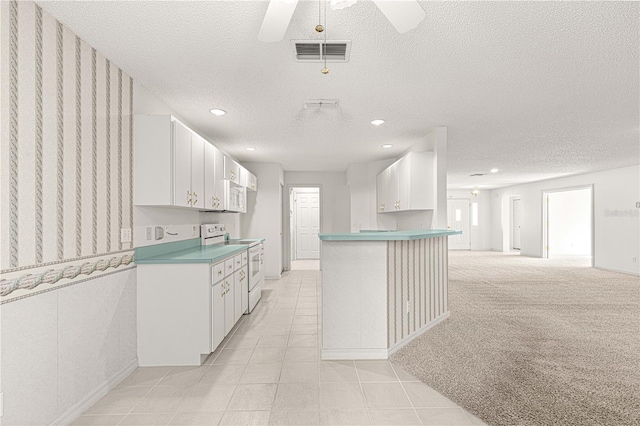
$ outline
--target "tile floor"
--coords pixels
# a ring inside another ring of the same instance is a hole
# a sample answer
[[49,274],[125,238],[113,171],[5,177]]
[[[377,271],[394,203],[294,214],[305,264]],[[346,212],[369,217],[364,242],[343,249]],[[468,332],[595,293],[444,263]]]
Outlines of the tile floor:
[[79,425],[361,425],[483,425],[481,421],[409,374],[387,361],[346,361],[336,362],[320,361],[320,271],[290,271],[280,279],[266,282],[262,299],[252,314],[243,317],[214,353],[199,367],[140,367],[94,405],[73,424]]

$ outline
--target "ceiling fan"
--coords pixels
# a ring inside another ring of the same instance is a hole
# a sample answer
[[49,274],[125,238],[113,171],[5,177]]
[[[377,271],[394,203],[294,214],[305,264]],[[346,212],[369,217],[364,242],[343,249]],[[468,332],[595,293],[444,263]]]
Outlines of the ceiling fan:
[[[375,4],[397,30],[400,33],[404,33],[414,28],[427,16],[417,0],[372,0]],[[281,41],[285,34],[294,11],[299,0],[270,0],[258,37],[259,40],[265,42],[274,42]],[[341,9],[353,5],[357,0],[325,0],[330,1],[332,9]]]

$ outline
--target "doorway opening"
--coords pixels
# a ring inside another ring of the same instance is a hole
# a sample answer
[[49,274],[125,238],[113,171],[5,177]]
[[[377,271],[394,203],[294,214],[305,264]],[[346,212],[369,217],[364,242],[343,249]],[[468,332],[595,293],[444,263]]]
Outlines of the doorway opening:
[[453,230],[462,231],[462,234],[456,235],[452,235],[448,237],[448,248],[451,250],[471,250],[470,227],[470,199],[447,199],[447,228]]
[[543,258],[590,258],[592,267],[594,263],[593,214],[593,185],[585,187],[570,188],[543,191]]
[[318,235],[320,232],[320,210],[321,205],[320,198],[320,187],[302,187],[294,186],[289,189],[289,215],[290,219],[289,228],[289,245],[290,249],[289,256],[291,260],[291,270],[320,270],[320,242]]

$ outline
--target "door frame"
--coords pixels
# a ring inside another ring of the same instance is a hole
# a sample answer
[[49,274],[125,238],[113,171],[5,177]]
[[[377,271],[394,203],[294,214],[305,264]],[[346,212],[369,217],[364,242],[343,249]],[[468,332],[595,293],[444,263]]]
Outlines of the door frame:
[[542,244],[541,251],[543,259],[549,259],[548,246],[549,235],[548,222],[548,212],[547,195],[551,193],[566,192],[577,190],[590,189],[591,193],[590,219],[591,243],[591,267],[594,267],[595,263],[595,213],[594,209],[595,201],[595,191],[594,184],[590,184],[586,185],[583,185],[549,189],[545,189],[541,190],[542,226],[541,228],[542,232]]
[[[282,198],[283,204],[283,228],[284,236],[283,241],[285,245],[284,250],[285,257],[283,262],[285,271],[290,271],[292,259],[291,258],[291,219],[290,221],[291,214],[290,195],[293,188],[318,188],[320,209],[319,214],[319,232],[323,233],[323,189],[322,184],[285,184],[285,194]],[[320,243],[320,259],[322,259],[322,246]]]

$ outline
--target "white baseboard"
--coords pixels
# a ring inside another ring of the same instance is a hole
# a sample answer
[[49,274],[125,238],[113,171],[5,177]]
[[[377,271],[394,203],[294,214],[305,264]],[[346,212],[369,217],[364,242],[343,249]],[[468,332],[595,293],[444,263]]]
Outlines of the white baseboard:
[[605,270],[607,271],[621,273],[629,275],[640,276],[640,273],[637,272],[627,271],[611,268],[607,268],[599,266],[595,266],[592,268],[596,269]]
[[63,414],[53,421],[51,425],[69,425],[77,419],[94,404],[133,372],[138,366],[138,360],[136,358],[128,365],[122,369],[111,378],[93,391],[88,394],[85,398],[73,406]]
[[321,355],[321,360],[386,360],[388,357],[387,349],[371,349],[367,348],[365,349],[356,348],[352,349],[323,349]]
[[392,346],[388,351],[388,356],[390,356],[410,342],[438,324],[450,316],[450,312],[448,312],[430,322],[426,324],[420,329],[415,332],[410,336]]

